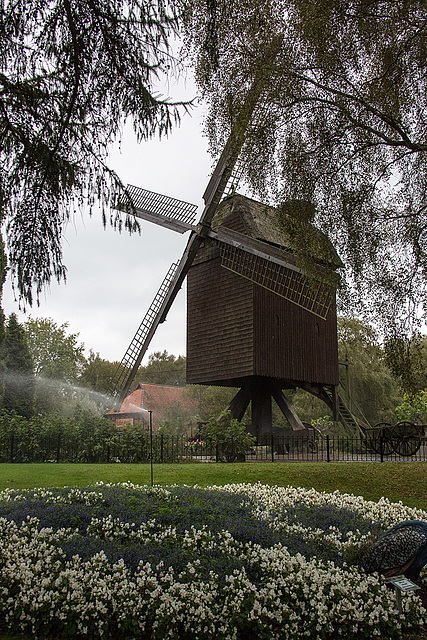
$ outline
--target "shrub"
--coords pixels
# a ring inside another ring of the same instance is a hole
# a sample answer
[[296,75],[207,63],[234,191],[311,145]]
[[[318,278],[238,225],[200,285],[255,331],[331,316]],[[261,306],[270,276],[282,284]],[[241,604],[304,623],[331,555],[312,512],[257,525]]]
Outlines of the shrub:
[[211,417],[209,421],[201,425],[198,430],[198,435],[200,439],[209,443],[211,449],[214,442],[216,446],[217,459],[222,461],[231,462],[243,457],[246,452],[255,444],[256,438],[250,435],[247,431],[245,424],[235,419],[231,418],[230,412],[226,412],[219,418]]

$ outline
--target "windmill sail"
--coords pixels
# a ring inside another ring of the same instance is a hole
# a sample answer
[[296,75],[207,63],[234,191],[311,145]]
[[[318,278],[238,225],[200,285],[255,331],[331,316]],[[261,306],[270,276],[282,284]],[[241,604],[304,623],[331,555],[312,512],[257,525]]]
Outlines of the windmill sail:
[[[244,159],[244,152],[246,148],[252,146],[251,143],[246,140],[231,172],[224,191],[226,196],[230,196],[236,193],[239,185],[242,181],[245,172],[247,168],[247,164]],[[265,123],[271,110],[271,105],[260,99],[257,104],[253,114],[250,125],[249,136],[250,139],[250,131],[252,131],[261,124]]]
[[198,206],[187,202],[140,188],[132,185],[128,185],[125,192],[121,194],[121,196],[115,208],[126,213],[130,213],[140,218],[171,229],[180,233],[195,229],[194,224]]
[[121,390],[121,400],[127,395],[131,384],[141,363],[142,359],[145,354],[152,337],[158,325],[161,309],[168,291],[174,279],[179,264],[174,262],[171,266],[158,291],[144,318],[115,373],[112,382],[112,388],[111,390],[114,395]]
[[321,318],[325,320],[332,304],[332,296],[331,285],[308,277],[299,269],[290,264],[284,265],[235,247],[229,244],[220,243],[221,266],[265,288]]

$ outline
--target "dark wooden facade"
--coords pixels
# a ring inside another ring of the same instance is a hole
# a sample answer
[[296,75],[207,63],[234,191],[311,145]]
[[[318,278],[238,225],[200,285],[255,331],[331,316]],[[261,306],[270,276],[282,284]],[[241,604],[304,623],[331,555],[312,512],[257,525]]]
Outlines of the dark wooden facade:
[[[336,314],[334,303],[325,320],[303,309],[270,291],[222,267],[218,248],[207,240],[201,249],[187,276],[187,383],[237,387],[270,386],[279,389],[302,387],[310,390],[328,388],[331,392],[338,383],[338,358]],[[248,214],[244,210],[245,202],[254,203],[238,195],[238,206],[233,207],[222,223],[226,227],[253,236],[259,231],[248,228]]]
[[239,387],[248,377],[259,376],[280,380],[284,387],[307,382],[316,385],[336,385],[338,381],[338,367],[336,315],[332,309],[325,321],[258,285],[221,267],[219,255],[214,256],[212,250],[202,255],[188,273],[187,288],[187,383],[192,384],[203,384]]

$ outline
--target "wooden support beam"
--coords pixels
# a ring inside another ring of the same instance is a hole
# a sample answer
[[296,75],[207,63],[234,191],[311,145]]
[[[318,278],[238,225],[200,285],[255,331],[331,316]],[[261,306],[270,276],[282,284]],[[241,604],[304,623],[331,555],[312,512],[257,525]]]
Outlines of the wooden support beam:
[[251,397],[248,387],[242,387],[233,398],[227,407],[225,411],[230,411],[232,418],[241,421],[249,404]]
[[288,421],[290,425],[293,430],[298,430],[305,429],[304,425],[296,413],[291,403],[287,399],[284,394],[282,390],[277,388],[272,391],[273,398],[285,417]]
[[272,414],[271,391],[271,386],[263,383],[258,383],[251,386],[252,427],[253,433],[257,437],[259,442],[267,435],[270,436],[272,432]]
[[339,406],[338,387],[334,385],[329,386],[325,387],[318,385],[312,385],[309,383],[298,384],[298,387],[323,401],[327,406],[334,414],[339,412]]
[[333,420],[338,422],[339,418],[339,400],[338,387],[339,386],[335,385],[331,388],[332,394],[332,402]]

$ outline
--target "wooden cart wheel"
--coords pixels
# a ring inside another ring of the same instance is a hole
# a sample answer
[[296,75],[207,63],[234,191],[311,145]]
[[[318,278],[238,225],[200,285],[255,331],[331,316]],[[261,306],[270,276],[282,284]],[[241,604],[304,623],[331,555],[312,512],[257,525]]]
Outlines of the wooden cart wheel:
[[400,456],[412,456],[416,454],[421,445],[421,440],[418,427],[414,424],[406,421],[403,421],[396,424],[393,429],[393,443],[394,449]]
[[[382,422],[375,425],[371,431],[370,429],[370,435],[368,441],[369,445],[375,453],[381,455],[381,445],[383,455],[389,455],[394,452],[393,429],[391,424],[386,422]],[[380,442],[382,437],[382,443]]]

